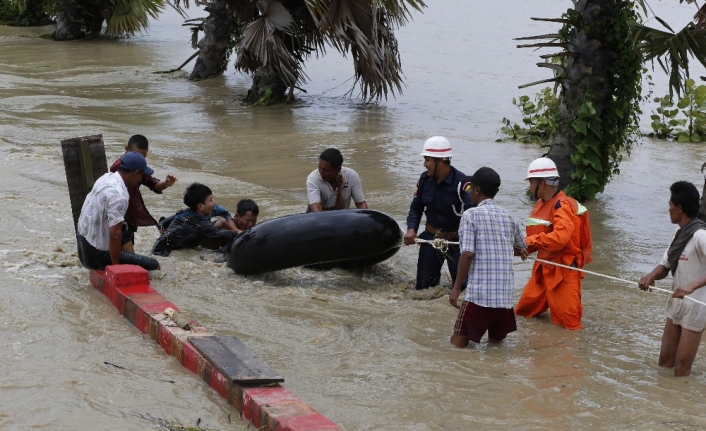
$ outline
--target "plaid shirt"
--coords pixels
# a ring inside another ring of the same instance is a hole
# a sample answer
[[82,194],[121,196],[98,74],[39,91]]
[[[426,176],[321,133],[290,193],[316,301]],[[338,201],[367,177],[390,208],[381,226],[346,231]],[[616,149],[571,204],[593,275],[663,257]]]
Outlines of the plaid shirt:
[[507,211],[495,204],[494,199],[485,199],[477,207],[468,209],[462,216],[459,231],[461,252],[473,252],[475,256],[471,264],[469,271],[465,296],[465,300],[484,307],[513,309],[514,274],[513,269],[514,248],[526,249],[525,241],[519,225]]

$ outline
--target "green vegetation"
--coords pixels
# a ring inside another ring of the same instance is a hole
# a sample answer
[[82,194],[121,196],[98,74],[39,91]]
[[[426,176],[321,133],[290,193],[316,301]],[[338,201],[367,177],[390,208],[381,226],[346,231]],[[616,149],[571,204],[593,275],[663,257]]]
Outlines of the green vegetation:
[[674,139],[681,143],[706,141],[706,85],[696,86],[694,80],[688,78],[685,83],[684,95],[677,100],[676,108],[671,95],[655,98],[653,102],[657,102],[661,105],[656,109],[657,113],[651,114],[653,132],[649,136],[664,139]]
[[53,22],[50,18],[53,4],[53,0],[0,0],[0,25],[21,26],[25,27],[51,24]]
[[531,100],[529,96],[525,95],[519,97],[519,99],[513,98],[512,102],[518,109],[522,116],[522,124],[512,123],[508,118],[503,118],[503,126],[500,130],[513,140],[525,143],[545,143],[549,141],[556,131],[558,114],[560,99],[557,94],[556,88],[546,87],[536,94],[534,100]]

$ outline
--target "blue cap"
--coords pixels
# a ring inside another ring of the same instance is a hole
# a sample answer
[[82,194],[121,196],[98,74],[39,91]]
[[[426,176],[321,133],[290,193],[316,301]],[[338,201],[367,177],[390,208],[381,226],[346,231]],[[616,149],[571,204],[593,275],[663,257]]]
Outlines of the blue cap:
[[120,169],[125,169],[131,171],[142,171],[146,175],[152,175],[154,172],[154,170],[148,166],[146,160],[144,156],[137,152],[133,151],[125,154],[121,157]]

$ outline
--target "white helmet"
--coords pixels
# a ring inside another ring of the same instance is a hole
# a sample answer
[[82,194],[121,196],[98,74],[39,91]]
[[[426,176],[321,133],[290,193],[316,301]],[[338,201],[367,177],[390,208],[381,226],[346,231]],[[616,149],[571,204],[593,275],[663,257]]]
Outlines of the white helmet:
[[435,158],[451,158],[452,156],[451,146],[449,142],[445,137],[439,136],[435,136],[428,139],[424,144],[422,153],[419,155],[423,156],[427,156]]
[[543,157],[534,160],[530,164],[528,168],[526,180],[530,178],[559,178],[559,173],[555,163],[551,159],[547,157]]

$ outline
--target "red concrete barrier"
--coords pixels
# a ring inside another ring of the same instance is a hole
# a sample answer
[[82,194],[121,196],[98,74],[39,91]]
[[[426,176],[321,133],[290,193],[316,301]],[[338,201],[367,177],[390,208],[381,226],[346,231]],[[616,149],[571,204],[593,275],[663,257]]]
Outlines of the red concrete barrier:
[[197,351],[187,337],[214,335],[197,325],[188,330],[178,327],[165,313],[167,307],[179,312],[179,308],[149,286],[149,273],[137,265],[113,265],[107,267],[105,271],[91,271],[90,278],[92,285],[106,297],[120,312],[129,321],[139,330],[148,335],[163,348],[166,353],[174,357],[187,369],[196,374],[239,411],[259,429],[266,431],[321,431],[342,430],[339,426],[320,414],[282,386],[278,384],[268,387],[247,387],[236,384],[217,370],[215,366]]

